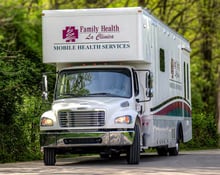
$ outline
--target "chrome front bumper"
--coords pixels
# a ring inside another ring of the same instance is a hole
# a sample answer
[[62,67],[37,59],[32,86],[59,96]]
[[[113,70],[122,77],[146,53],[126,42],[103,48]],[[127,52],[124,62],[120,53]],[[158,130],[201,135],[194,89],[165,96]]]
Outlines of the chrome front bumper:
[[127,146],[132,144],[134,139],[134,135],[135,135],[134,131],[118,131],[98,132],[68,132],[70,131],[62,132],[57,132],[43,131],[45,132],[41,132],[40,136],[41,144],[42,147],[62,148],[63,147],[77,147],[84,146],[82,147],[89,146]]

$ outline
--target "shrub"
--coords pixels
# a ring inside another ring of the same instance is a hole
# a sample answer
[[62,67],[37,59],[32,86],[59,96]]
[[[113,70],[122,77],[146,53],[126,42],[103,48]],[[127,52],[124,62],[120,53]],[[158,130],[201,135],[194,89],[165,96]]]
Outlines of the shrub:
[[203,148],[213,148],[218,147],[218,141],[219,137],[217,133],[217,127],[215,121],[215,117],[211,115],[206,115],[203,113],[199,114],[193,114],[192,121],[192,133],[193,137],[191,141],[186,144],[185,143],[186,148],[192,149]]

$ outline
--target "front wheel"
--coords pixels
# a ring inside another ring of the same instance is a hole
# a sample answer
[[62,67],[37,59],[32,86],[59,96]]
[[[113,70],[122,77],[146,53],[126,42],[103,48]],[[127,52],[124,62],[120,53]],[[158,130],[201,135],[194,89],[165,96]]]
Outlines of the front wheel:
[[44,148],[44,164],[50,166],[51,166],[55,165],[56,161],[56,156],[55,149],[49,148]]
[[135,135],[134,140],[132,145],[128,148],[127,156],[127,160],[128,164],[139,164],[140,158],[140,128],[138,124],[135,124],[135,129],[134,127]]

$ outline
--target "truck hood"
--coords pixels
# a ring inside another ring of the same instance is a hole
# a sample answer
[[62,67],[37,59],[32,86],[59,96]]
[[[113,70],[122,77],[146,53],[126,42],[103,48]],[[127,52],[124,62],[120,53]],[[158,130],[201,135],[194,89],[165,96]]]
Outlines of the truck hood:
[[114,108],[114,109],[122,107],[128,107],[130,99],[120,98],[114,97],[98,97],[94,98],[88,97],[82,97],[84,98],[72,99],[64,99],[55,101],[53,104],[52,110],[55,112],[56,112],[60,110],[82,110],[92,110],[97,109],[110,110],[110,108]]

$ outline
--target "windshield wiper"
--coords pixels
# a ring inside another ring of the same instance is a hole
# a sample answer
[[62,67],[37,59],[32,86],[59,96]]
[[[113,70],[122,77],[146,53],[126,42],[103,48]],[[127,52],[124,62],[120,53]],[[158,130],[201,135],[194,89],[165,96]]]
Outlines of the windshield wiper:
[[99,93],[93,93],[86,95],[89,96],[106,96],[117,97],[119,96],[111,93],[101,92]]
[[92,96],[90,97],[95,96],[100,96],[115,97],[125,97],[123,96],[110,93],[102,92],[101,92],[99,93],[93,93],[81,95],[79,94],[67,94],[69,93],[61,94],[60,93],[59,98],[65,98],[80,97],[85,97]]
[[75,97],[79,97],[81,95],[75,94],[70,94],[67,93],[63,94],[58,95],[63,98],[68,98]]

